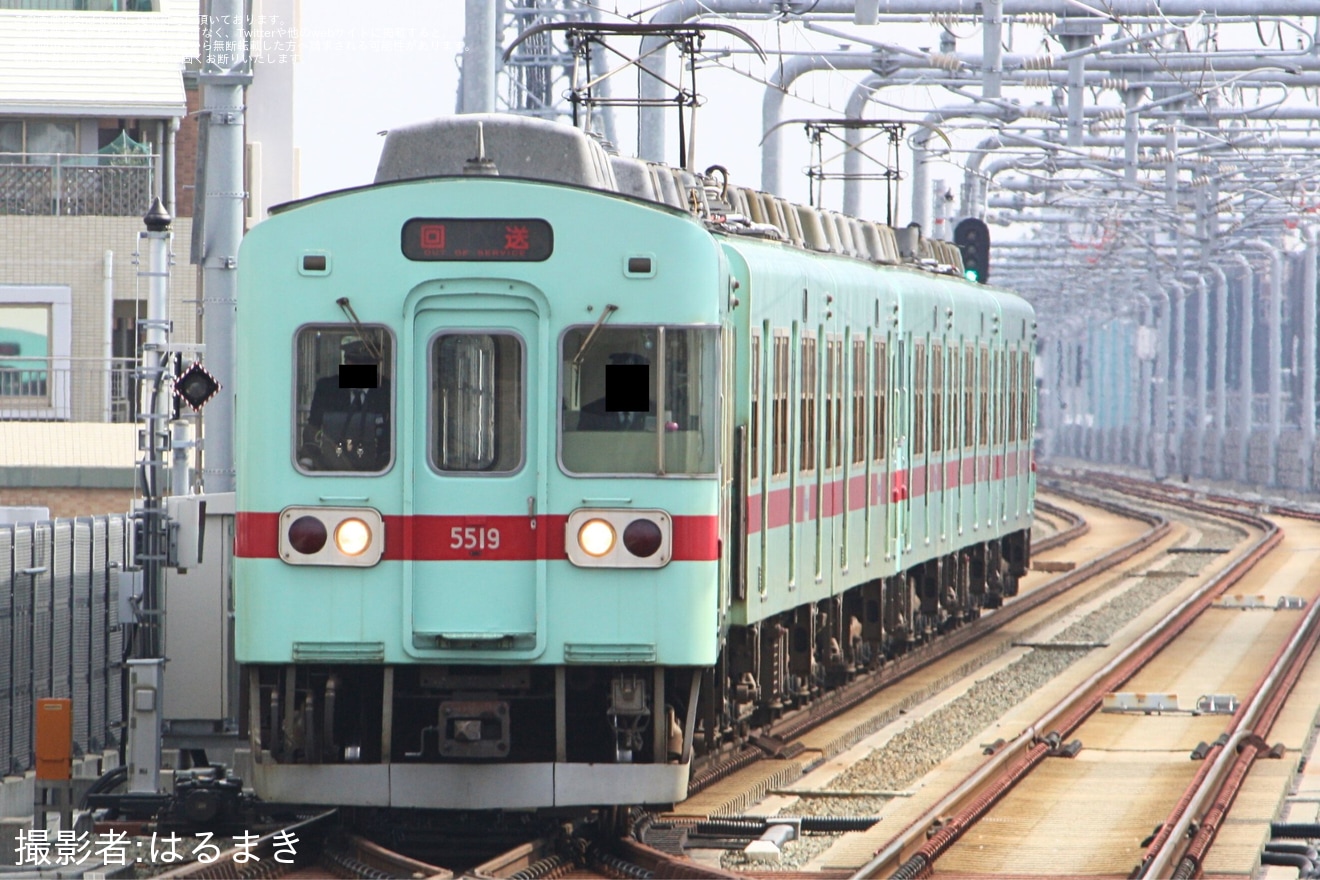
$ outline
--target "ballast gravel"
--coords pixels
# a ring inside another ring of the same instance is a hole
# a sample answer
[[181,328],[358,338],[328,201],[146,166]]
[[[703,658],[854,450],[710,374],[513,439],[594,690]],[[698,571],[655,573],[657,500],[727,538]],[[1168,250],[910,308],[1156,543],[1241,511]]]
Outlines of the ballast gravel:
[[[918,780],[935,766],[983,732],[992,723],[1089,652],[1083,648],[1048,649],[1032,651],[1010,665],[973,685],[966,693],[903,730],[832,780],[826,788],[839,791],[901,790]],[[1142,580],[1058,634],[1050,641],[1062,643],[1101,643],[1193,575],[1213,556],[1190,552],[1165,568],[1150,570]],[[749,862],[741,851],[730,851],[722,857],[723,866],[732,869],[755,867],[759,870],[797,870],[834,843],[839,834],[809,834],[785,845],[779,864]],[[875,816],[891,798],[876,796],[854,797],[805,797],[781,811],[786,816]]]

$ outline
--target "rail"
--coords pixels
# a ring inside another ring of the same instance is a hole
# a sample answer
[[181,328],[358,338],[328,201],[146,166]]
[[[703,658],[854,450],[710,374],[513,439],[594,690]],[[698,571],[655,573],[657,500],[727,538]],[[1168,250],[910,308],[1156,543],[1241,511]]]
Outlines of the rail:
[[[1100,571],[1130,558],[1159,540],[1170,530],[1170,523],[1157,515],[1122,507],[1087,497],[1085,503],[1146,522],[1151,528],[1136,539],[1061,576],[982,617],[885,663],[880,669],[841,688],[774,723],[766,732],[773,738],[788,740],[860,704],[884,688],[920,670],[970,643],[982,638],[1090,578]],[[767,752],[754,745],[746,745],[741,750],[709,758],[702,766],[694,768],[688,789],[689,796],[761,759]],[[1070,538],[1083,534],[1088,526],[1080,520],[1066,530]]]
[[902,878],[925,876],[938,858],[1050,752],[1052,741],[1062,741],[1100,707],[1104,693],[1116,690],[1136,673],[1152,656],[1179,635],[1216,599],[1283,538],[1276,526],[1260,518],[1213,508],[1213,514],[1231,518],[1260,530],[1263,536],[1190,597],[1167,614],[1143,636],[1090,677],[969,776],[938,803],[902,831],[852,876],[859,878],[890,876]]

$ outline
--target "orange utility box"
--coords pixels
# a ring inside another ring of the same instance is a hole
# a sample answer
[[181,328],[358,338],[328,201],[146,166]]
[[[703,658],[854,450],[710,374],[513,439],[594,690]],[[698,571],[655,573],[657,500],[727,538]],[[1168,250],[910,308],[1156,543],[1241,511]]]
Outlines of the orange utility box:
[[68,781],[71,776],[72,744],[72,700],[65,698],[43,698],[37,700],[36,713],[36,776],[38,780]]

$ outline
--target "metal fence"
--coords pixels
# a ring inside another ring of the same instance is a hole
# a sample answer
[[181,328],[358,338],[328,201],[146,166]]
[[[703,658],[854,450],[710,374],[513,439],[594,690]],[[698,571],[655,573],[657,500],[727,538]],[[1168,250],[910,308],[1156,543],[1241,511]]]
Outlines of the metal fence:
[[33,718],[36,698],[71,698],[73,702],[73,737],[76,753],[90,753],[118,745],[122,732],[121,674],[123,651],[118,605],[120,575],[126,562],[130,523],[125,515],[103,516],[0,526],[0,772],[21,773],[34,765]]
[[137,395],[136,360],[131,358],[45,358],[0,356],[0,420],[104,422],[129,422],[135,419],[138,406]]
[[92,154],[22,153],[0,153],[0,215],[57,216],[142,216],[150,206],[155,157],[148,155],[114,156]]

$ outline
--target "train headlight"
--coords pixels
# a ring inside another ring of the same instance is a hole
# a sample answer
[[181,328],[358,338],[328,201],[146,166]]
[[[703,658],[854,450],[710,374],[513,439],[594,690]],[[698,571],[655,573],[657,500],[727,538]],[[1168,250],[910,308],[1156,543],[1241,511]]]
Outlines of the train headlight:
[[662,530],[653,520],[643,518],[634,520],[628,524],[623,533],[623,543],[626,549],[633,555],[639,558],[646,558],[652,556],[660,549],[663,539]]
[[335,543],[340,552],[351,557],[358,557],[369,548],[372,538],[371,529],[359,518],[349,518],[341,522],[335,529]]
[[672,557],[673,532],[672,517],[664,510],[598,509],[582,508],[569,514],[565,532],[565,550],[568,560],[577,567],[630,568],[659,568],[667,565]]
[[278,550],[281,560],[292,565],[369,567],[378,563],[383,555],[385,540],[383,519],[378,511],[368,508],[298,506],[287,508],[281,512],[279,520]]
[[294,550],[303,555],[310,555],[318,552],[325,546],[328,536],[325,524],[315,516],[305,515],[299,517],[290,524],[287,530],[288,542]]
[[602,557],[609,553],[614,547],[616,539],[616,531],[606,520],[597,518],[588,520],[579,528],[577,537],[578,543],[582,550],[591,557],[598,558]]

